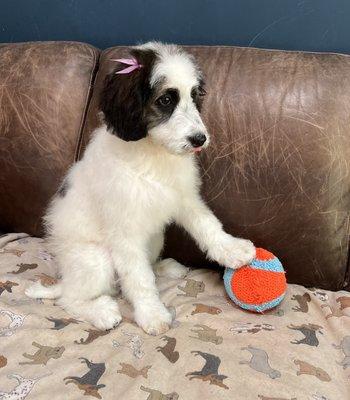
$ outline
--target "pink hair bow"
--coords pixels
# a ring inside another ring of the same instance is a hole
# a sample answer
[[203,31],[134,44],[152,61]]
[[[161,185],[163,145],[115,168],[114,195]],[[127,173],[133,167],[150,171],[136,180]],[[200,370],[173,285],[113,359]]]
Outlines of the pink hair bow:
[[115,61],[130,66],[116,72],[116,74],[126,74],[130,73],[135,70],[140,69],[144,66],[143,65],[138,63],[138,61],[134,58],[129,59],[123,58],[121,59],[111,59],[111,61]]

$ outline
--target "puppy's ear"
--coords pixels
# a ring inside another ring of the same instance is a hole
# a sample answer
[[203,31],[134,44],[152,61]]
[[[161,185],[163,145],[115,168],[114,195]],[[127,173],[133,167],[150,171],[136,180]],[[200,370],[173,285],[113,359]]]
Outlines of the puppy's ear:
[[100,109],[104,115],[104,120],[109,130],[114,134],[126,141],[136,141],[143,138],[147,135],[147,125],[145,109],[147,102],[151,96],[150,77],[153,66],[157,55],[152,50],[135,50],[130,51],[132,55],[142,67],[126,74],[116,74],[116,72],[122,70],[128,66],[120,63],[113,72],[106,76],[100,98]]

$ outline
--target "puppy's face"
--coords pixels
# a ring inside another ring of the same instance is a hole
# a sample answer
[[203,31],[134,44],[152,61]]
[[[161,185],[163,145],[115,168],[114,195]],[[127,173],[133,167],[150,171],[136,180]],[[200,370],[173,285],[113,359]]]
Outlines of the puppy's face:
[[209,136],[200,116],[201,105],[205,94],[204,83],[199,70],[190,56],[175,46],[156,43],[150,43],[134,49],[131,53],[133,57],[142,67],[126,74],[115,73],[127,67],[123,65],[118,65],[117,69],[107,76],[101,96],[100,107],[104,114],[105,121],[110,132],[127,141],[139,140],[148,136],[153,142],[166,148],[172,154],[183,154],[199,151],[207,146],[209,142]]

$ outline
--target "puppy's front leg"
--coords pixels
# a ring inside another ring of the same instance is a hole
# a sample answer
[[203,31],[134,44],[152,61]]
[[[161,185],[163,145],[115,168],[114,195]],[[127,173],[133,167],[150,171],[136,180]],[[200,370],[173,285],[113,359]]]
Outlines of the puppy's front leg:
[[112,253],[116,270],[123,293],[134,307],[134,317],[137,324],[147,333],[151,335],[158,335],[167,331],[172,323],[172,316],[161,301],[159,295],[155,282],[155,277],[151,265],[148,260],[147,253],[143,248],[136,243],[123,243],[123,245],[118,245],[112,249]]
[[185,198],[179,214],[176,219],[178,223],[182,225],[194,238],[202,250],[207,253],[208,257],[222,265],[233,269],[249,263],[255,256],[255,247],[251,241],[231,236],[224,231],[220,222],[202,200],[199,195],[195,194],[193,196]]

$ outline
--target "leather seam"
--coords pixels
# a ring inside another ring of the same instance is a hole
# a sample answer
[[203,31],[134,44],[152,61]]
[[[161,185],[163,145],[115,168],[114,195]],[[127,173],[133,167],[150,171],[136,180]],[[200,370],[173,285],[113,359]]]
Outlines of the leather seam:
[[343,287],[341,288],[345,289],[350,290],[350,213],[348,217],[347,230],[348,248],[346,264],[346,268],[344,276],[343,285]]
[[[343,53],[339,52],[319,51],[295,50],[291,50],[270,48],[264,48],[244,46],[228,45],[180,45],[180,47],[187,48],[221,48],[251,50],[256,50],[264,52],[277,52],[293,54],[303,54],[320,55],[324,55],[341,56],[345,58],[350,58],[350,54]],[[104,52],[110,51],[116,48],[124,48],[129,46],[121,45],[117,45],[119,46],[114,46],[103,49],[103,53]]]
[[260,50],[264,52],[278,52],[294,54],[301,54],[324,55],[328,55],[345,56],[345,58],[349,58],[350,56],[349,54],[338,52],[326,52],[318,51],[296,50],[291,50],[270,48],[264,48],[244,46],[226,45],[192,45],[194,46],[188,45],[184,45],[181,47],[188,48],[186,47],[199,48],[209,48],[213,47],[224,48],[235,48],[247,50],[249,49],[256,50]]
[[84,109],[82,114],[81,119],[79,130],[78,137],[75,149],[74,158],[73,162],[75,163],[79,160],[80,156],[81,149],[84,129],[91,99],[93,94],[94,84],[97,74],[99,67],[99,60],[101,52],[99,48],[98,58],[95,50],[93,53],[93,61],[94,65],[91,71],[89,83],[84,104]]

